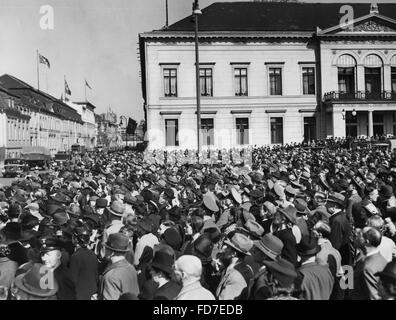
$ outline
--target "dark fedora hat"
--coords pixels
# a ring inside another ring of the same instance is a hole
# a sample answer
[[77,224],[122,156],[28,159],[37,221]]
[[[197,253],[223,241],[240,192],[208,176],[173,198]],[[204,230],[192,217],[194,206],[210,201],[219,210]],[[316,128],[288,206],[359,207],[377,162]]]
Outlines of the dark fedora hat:
[[96,201],[95,207],[98,208],[106,208],[108,204],[108,202],[106,198],[98,198]]
[[210,238],[208,234],[202,234],[193,242],[194,253],[199,255],[199,259],[200,258],[202,262],[208,262],[212,260],[212,253],[214,245]]
[[170,245],[174,250],[180,250],[182,243],[182,237],[181,237],[179,232],[174,228],[170,227],[171,228],[167,228],[163,234],[162,237],[166,244]]
[[154,255],[154,257],[152,261],[152,266],[153,268],[161,270],[170,275],[173,271],[174,257],[166,252],[162,251],[157,251]]
[[283,288],[287,288],[291,286],[294,282],[297,277],[297,273],[293,264],[290,262],[282,258],[272,261],[268,260],[263,262],[264,265],[268,268],[271,273]]
[[110,234],[105,245],[105,247],[113,251],[118,252],[126,252],[130,250],[129,245],[130,242],[128,237],[122,233],[113,233],[115,234]]
[[278,257],[281,253],[284,246],[282,241],[277,237],[269,233],[270,234],[266,234],[260,239],[262,240],[254,241],[254,246],[260,250],[267,256],[273,260],[277,259]]
[[21,226],[19,223],[15,222],[8,222],[2,230],[2,231],[6,236],[8,238],[11,240],[19,240],[21,237]]
[[390,280],[394,283],[396,283],[396,260],[392,260],[394,261],[389,262],[386,266],[382,272],[377,272],[379,273],[375,274],[381,278],[392,279]]
[[39,263],[35,263],[27,272],[19,275],[15,278],[15,284],[18,288],[24,292],[37,297],[49,297],[53,296],[57,293],[58,289],[58,284],[54,276],[53,279],[53,287],[48,288],[47,285],[44,289],[41,282],[44,274],[49,271],[44,265]]
[[312,236],[303,236],[300,242],[297,246],[297,251],[300,256],[305,257],[313,256],[317,254],[321,249],[321,248],[316,238]]
[[297,209],[291,205],[290,205],[285,208],[279,208],[278,211],[284,215],[291,223],[296,224],[297,222]]

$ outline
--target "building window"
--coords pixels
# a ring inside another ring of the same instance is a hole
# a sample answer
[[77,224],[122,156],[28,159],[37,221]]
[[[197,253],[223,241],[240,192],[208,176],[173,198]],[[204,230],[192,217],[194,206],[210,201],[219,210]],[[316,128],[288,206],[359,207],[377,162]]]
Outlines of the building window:
[[366,98],[372,98],[376,99],[380,98],[381,94],[381,68],[374,68],[366,67],[365,70],[365,82],[366,94]]
[[270,91],[270,95],[282,95],[282,69],[280,68],[269,68],[269,79]]
[[235,95],[238,96],[246,96],[248,95],[247,74],[247,68],[234,68],[235,89]]
[[177,97],[177,69],[175,68],[165,68],[163,69],[164,75],[164,96],[167,97]]
[[165,119],[165,126],[166,142],[166,146],[177,146],[179,145],[178,134],[178,119]]
[[201,119],[201,125],[202,141],[202,145],[208,145],[206,146],[214,145],[214,123],[213,119]]
[[306,95],[311,95],[315,94],[315,68],[313,67],[304,67],[302,68],[303,84],[303,94]]
[[382,113],[379,113],[373,112],[373,135],[376,136],[382,136],[384,133],[384,118]]
[[240,145],[245,145],[249,144],[249,119],[247,118],[236,118],[237,141],[237,144]]
[[271,127],[271,144],[283,144],[283,118],[281,117],[271,117],[270,121]]
[[201,96],[213,96],[213,85],[212,68],[200,68],[200,92]]
[[338,70],[338,83],[340,96],[342,95],[345,97],[354,97],[355,83],[355,68],[353,67],[339,67]]

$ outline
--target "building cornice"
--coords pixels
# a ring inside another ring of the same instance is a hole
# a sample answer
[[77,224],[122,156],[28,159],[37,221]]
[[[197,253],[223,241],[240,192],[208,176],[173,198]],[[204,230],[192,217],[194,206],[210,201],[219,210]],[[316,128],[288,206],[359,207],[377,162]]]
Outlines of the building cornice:
[[[298,38],[311,39],[315,32],[314,30],[312,31],[300,32],[290,31],[286,32],[272,31],[203,31],[198,34],[199,39],[205,40],[210,39],[214,40],[225,39],[264,39],[279,38],[294,39]],[[140,33],[140,37],[143,39],[159,40],[160,39],[164,40],[169,39],[178,39],[189,40],[194,41],[195,37],[194,32],[184,31],[155,31],[151,32]]]

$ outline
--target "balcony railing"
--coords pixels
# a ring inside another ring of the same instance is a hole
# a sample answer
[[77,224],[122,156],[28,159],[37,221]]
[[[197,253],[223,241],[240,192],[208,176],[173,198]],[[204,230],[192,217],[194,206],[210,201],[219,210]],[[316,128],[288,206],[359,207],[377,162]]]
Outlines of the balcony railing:
[[385,100],[396,101],[396,92],[389,91],[373,92],[363,91],[349,92],[345,92],[334,91],[330,92],[324,94],[324,101],[350,100],[361,100],[365,101],[370,100]]

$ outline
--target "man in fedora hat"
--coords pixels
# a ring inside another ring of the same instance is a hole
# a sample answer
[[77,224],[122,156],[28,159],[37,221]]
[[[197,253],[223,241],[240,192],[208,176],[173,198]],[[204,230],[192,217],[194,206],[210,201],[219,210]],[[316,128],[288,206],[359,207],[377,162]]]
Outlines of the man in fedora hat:
[[138,240],[135,248],[134,259],[134,265],[137,266],[139,265],[141,258],[144,252],[146,247],[153,249],[155,245],[159,243],[158,237],[153,234],[153,224],[152,220],[146,217],[137,222],[137,228],[136,233]]
[[202,286],[208,290],[213,293],[215,292],[220,280],[220,276],[216,270],[212,262],[213,262],[212,255],[214,247],[214,244],[210,237],[206,232],[197,238],[193,243],[192,254],[200,259],[202,264],[202,273],[201,282]]
[[[59,287],[57,281],[53,277],[47,279],[50,280],[47,285],[44,289],[42,285],[42,280],[44,272],[43,271],[47,270],[45,266],[39,263],[35,263],[27,272],[21,274],[16,277],[14,284],[14,288],[12,291],[12,295],[11,300],[57,300],[57,294]],[[52,275],[48,275],[49,277]]]
[[297,247],[299,255],[301,259],[301,265],[298,269],[298,277],[296,281],[297,287],[301,293],[301,298],[305,300],[329,300],[333,289],[335,279],[334,279],[328,266],[318,264],[316,260],[316,255],[321,249],[315,237],[311,236],[307,236],[302,238],[301,242]]
[[294,266],[288,261],[281,258],[276,260],[268,260],[263,262],[267,270],[270,281],[272,286],[273,296],[266,300],[299,300],[292,296],[294,289],[294,283],[297,277],[297,273]]
[[76,300],[90,300],[93,294],[97,293],[98,271],[98,260],[94,252],[88,248],[91,235],[91,231],[84,224],[73,229],[73,242],[76,248],[70,259],[70,273],[76,289]]
[[297,266],[297,257],[296,244],[300,241],[301,237],[301,233],[299,229],[296,225],[297,219],[297,212],[296,208],[292,206],[289,206],[285,208],[279,208],[275,214],[272,224],[270,228],[272,234],[279,238],[283,243],[284,246],[282,250],[282,257],[290,262],[295,266]]
[[[119,232],[120,230],[124,225],[122,221],[122,219],[124,211],[124,205],[122,201],[116,200],[112,202],[111,207],[107,208],[109,213],[110,213],[110,218],[111,222],[107,225],[103,232],[102,243],[102,244],[106,243],[106,242],[108,238],[111,234]],[[104,252],[102,249],[102,254],[104,254]]]
[[349,243],[351,234],[351,227],[345,211],[345,197],[338,193],[330,193],[326,205],[328,211],[331,215],[330,220],[331,235],[330,235],[329,239],[333,247],[340,252],[342,259],[342,265],[349,265],[351,262],[351,255]]
[[121,295],[125,293],[131,293],[138,296],[139,292],[139,288],[136,269],[125,259],[125,255],[130,249],[130,241],[128,237],[121,233],[110,234],[105,245],[105,255],[110,259],[111,263],[104,271],[100,284],[99,298],[102,300],[118,300]]
[[153,280],[158,286],[154,294],[153,300],[174,300],[181,291],[181,285],[178,283],[172,280],[173,266],[175,261],[174,257],[166,252],[162,251],[157,251],[154,256],[153,260],[151,264],[151,275]]
[[247,299],[248,284],[253,277],[253,270],[244,260],[247,255],[251,255],[249,251],[250,251],[253,245],[253,241],[241,233],[236,232],[231,239],[227,239],[224,241],[222,250],[219,252],[218,257],[225,268],[223,272],[222,278],[216,290],[216,297],[220,300],[224,300]]
[[268,276],[267,270],[264,264],[265,261],[271,260],[273,261],[279,259],[283,248],[283,244],[281,240],[272,234],[268,233],[263,236],[260,240],[256,240],[251,251],[255,261],[261,266],[258,271],[255,275],[249,286],[249,300],[265,300],[273,295],[272,288]]

